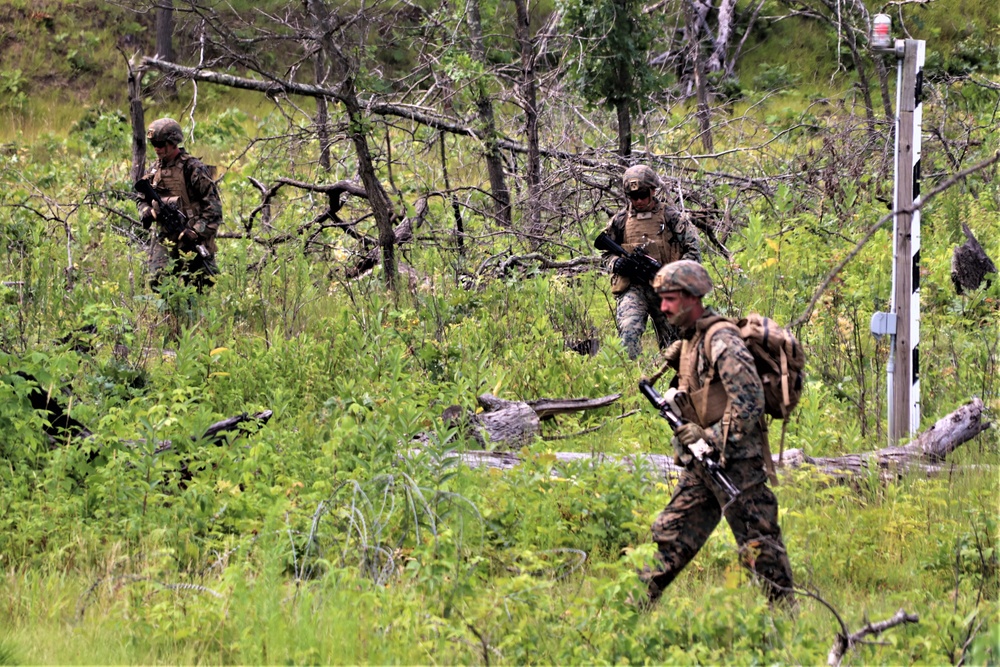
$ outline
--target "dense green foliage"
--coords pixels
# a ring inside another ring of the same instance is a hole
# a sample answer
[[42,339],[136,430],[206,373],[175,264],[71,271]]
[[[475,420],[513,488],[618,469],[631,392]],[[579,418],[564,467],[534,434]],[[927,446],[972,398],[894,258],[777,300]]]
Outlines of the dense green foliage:
[[[591,241],[617,203],[594,182],[613,173],[595,168],[586,178],[553,177],[546,191],[553,240],[536,246],[486,218],[477,145],[449,138],[452,197],[460,198],[469,240],[460,254],[453,238],[452,203],[440,194],[437,136],[423,127],[376,124],[372,131],[394,156],[379,167],[399,207],[412,214],[416,196],[428,195],[428,213],[413,243],[399,247],[413,278],[388,294],[376,271],[349,281],[344,271],[368,249],[336,228],[308,226],[325,204],[315,193],[286,189],[273,199],[267,226],[259,219],[260,192],[248,179],[328,182],[354,173],[350,146],[337,143],[336,174],[320,172],[306,116],[278,112],[268,103],[202,85],[197,106],[186,88],[175,106],[150,100],[146,115],[197,113],[191,151],[222,167],[227,238],[220,240],[221,282],[202,298],[179,286],[154,295],[145,284],[143,237],[135,230],[129,179],[130,130],[122,103],[44,110],[48,95],[30,65],[4,59],[0,79],[5,126],[0,154],[0,572],[0,663],[519,663],[820,664],[841,628],[829,604],[852,631],[904,609],[921,617],[848,654],[854,664],[996,664],[1000,661],[997,430],[991,429],[956,451],[943,474],[836,483],[807,467],[784,471],[777,492],[791,563],[803,593],[796,614],[773,610],[739,567],[733,536],[721,526],[653,612],[640,613],[626,599],[641,590],[634,570],[652,555],[648,526],[670,497],[673,483],[646,467],[556,464],[555,450],[624,455],[670,452],[665,428],[633,388],[656,365],[651,334],[641,359],[630,363],[615,335],[607,277],[595,269],[559,272],[527,259],[498,269],[501,260],[532,249],[559,260],[592,255]],[[819,283],[885,211],[892,180],[884,139],[860,122],[849,78],[828,87],[779,21],[749,58],[762,66],[742,75],[741,100],[720,111],[716,159],[671,163],[670,175],[725,212],[718,233],[733,255],[705,251],[716,288],[710,302],[729,313],[759,311],[786,323],[801,315]],[[951,288],[948,262],[967,222],[994,260],[1000,258],[1000,192],[995,164],[940,194],[925,207],[922,235],[922,427],[978,395],[994,420],[1000,405],[1000,279],[960,297]],[[820,457],[884,447],[887,346],[868,333],[870,315],[888,308],[892,230],[884,228],[836,278],[797,334],[808,352],[808,384],[784,445]],[[948,76],[978,57],[971,41],[963,62],[952,49],[928,70],[926,124],[938,134],[924,145],[925,190],[996,152],[995,89]],[[506,399],[624,395],[612,408],[557,417],[519,451],[523,464],[505,472],[458,466],[450,454],[477,446],[439,419],[449,405],[475,410],[475,396],[489,392]],[[696,134],[685,107],[647,116],[646,152],[681,155]],[[49,441],[28,396],[35,385],[93,431],[93,438]],[[191,437],[221,418],[266,409],[275,412],[269,423],[217,444]],[[598,144],[604,117],[583,125],[550,100],[547,135]],[[36,15],[17,1],[3,9],[18,21],[50,21],[58,37],[69,14]],[[371,235],[365,202],[349,197],[340,215]],[[566,344],[590,336],[601,341],[595,356],[580,356]],[[942,41],[971,31],[927,19]]]
[[656,70],[649,65],[647,54],[654,41],[657,24],[642,17],[642,4],[634,0],[603,0],[599,2],[568,0],[562,4],[562,28],[575,37],[573,58],[580,65],[571,71],[583,97],[593,104],[603,103],[612,108],[624,102],[634,111],[655,92],[659,92],[659,77]]

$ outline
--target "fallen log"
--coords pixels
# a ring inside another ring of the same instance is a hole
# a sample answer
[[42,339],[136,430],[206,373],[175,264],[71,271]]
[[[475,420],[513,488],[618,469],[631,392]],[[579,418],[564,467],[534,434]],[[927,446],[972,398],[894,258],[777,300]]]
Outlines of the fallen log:
[[[444,411],[442,418],[448,425],[457,427],[460,431],[484,447],[514,449],[530,442],[540,433],[540,422],[557,415],[611,406],[622,394],[614,394],[598,398],[556,399],[543,398],[530,401],[509,401],[487,393],[476,397],[482,412],[471,413],[458,406],[451,406]],[[427,434],[420,434],[414,439],[426,442]]]
[[[785,451],[781,459],[774,455],[776,467],[787,469],[811,466],[820,472],[836,479],[849,479],[875,472],[883,480],[895,479],[908,471],[918,471],[930,477],[950,468],[941,463],[958,447],[989,428],[992,424],[982,419],[984,403],[976,397],[923,431],[913,442],[903,446],[883,448],[872,452],[850,454],[839,457],[812,457],[797,449]],[[623,466],[631,470],[641,466],[649,470],[654,476],[665,479],[676,479],[684,469],[674,464],[672,455],[642,454],[631,456],[574,452],[558,452],[546,455],[554,456],[557,463],[571,463],[588,462],[595,464],[606,463]],[[471,468],[487,467],[504,470],[514,468],[522,462],[521,456],[509,451],[472,450],[448,455],[460,457],[462,463]],[[492,404],[500,408],[483,414],[500,414],[513,420],[524,411],[519,404],[485,395],[499,402]],[[615,395],[593,400],[612,402],[620,395]],[[515,428],[503,421],[509,431]],[[503,432],[494,430],[499,436]]]
[[810,464],[827,474],[839,478],[858,476],[876,471],[884,479],[892,478],[911,470],[919,471],[929,476],[941,472],[945,467],[940,464],[958,447],[990,427],[990,423],[982,420],[984,405],[981,399],[975,396],[972,400],[938,421],[907,445],[880,449],[873,452],[852,454],[839,457],[808,457],[798,450],[791,450],[785,453],[785,463],[791,467]]
[[[244,424],[253,424],[258,428],[265,425],[274,414],[270,409],[251,415],[244,413],[225,419],[210,425],[200,437],[192,436],[192,441],[205,440],[210,444],[217,445],[222,445],[226,434],[245,430]],[[170,439],[157,442],[154,454],[159,454],[173,448],[173,443]]]

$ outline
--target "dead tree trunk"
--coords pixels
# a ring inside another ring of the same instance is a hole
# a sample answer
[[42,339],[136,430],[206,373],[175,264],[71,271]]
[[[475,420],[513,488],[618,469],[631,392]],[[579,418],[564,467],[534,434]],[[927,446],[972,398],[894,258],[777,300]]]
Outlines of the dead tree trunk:
[[[495,213],[498,222],[501,226],[509,228],[512,223],[510,194],[506,184],[503,161],[497,136],[497,132],[493,104],[486,81],[481,79],[475,83],[475,101],[483,133],[484,155],[490,181]],[[479,4],[479,0],[469,0],[467,18],[472,46],[473,57],[482,65],[485,71],[489,65],[484,46]]]
[[[173,0],[160,0],[157,6],[155,36],[157,58],[172,62],[176,59],[173,44],[174,22],[173,18],[174,11]],[[172,100],[177,98],[176,79],[171,75],[167,75],[159,90],[164,97]]]
[[540,192],[541,174],[538,129],[537,94],[537,84],[535,76],[535,64],[536,58],[534,44],[530,34],[530,20],[526,0],[514,0],[517,16],[515,32],[520,46],[522,67],[520,93],[521,105],[525,113],[525,137],[528,149],[526,171],[527,188],[528,192],[526,206],[527,211],[525,229],[534,237],[541,235],[542,231],[540,212]]
[[618,150],[620,158],[623,164],[627,164],[629,158],[631,154],[632,135],[631,124],[631,114],[628,100],[619,100],[615,105],[618,123],[619,148]]
[[381,248],[384,282],[389,289],[395,290],[396,286],[397,269],[395,255],[395,237],[394,222],[396,218],[390,198],[378,178],[372,158],[365,129],[366,123],[357,97],[353,78],[348,77],[341,89],[349,121],[349,134],[354,145],[358,160],[359,172],[371,205],[379,233],[379,244]]
[[707,68],[710,73],[722,71],[726,68],[726,57],[735,22],[735,12],[736,0],[721,0],[718,11],[718,26],[712,52],[707,60]]
[[455,226],[455,236],[458,253],[460,259],[464,259],[465,254],[464,243],[465,239],[464,224],[461,210],[458,199],[451,190],[448,172],[448,164],[446,146],[446,132],[440,132],[440,156],[445,192],[449,193],[448,197],[451,205]]
[[[411,218],[407,218],[393,229],[393,244],[397,246],[407,243],[413,239],[413,228],[421,223],[426,215],[428,206],[426,197],[422,197],[415,204],[415,215]],[[370,250],[366,256],[346,271],[346,278],[351,279],[359,277],[378,263],[379,247]]]
[[132,163],[130,174],[132,182],[138,181],[145,172],[146,148],[144,113],[142,102],[142,86],[141,81],[144,71],[140,66],[136,66],[135,62],[129,62],[128,67],[128,90],[130,117],[130,121],[132,129]]
[[687,22],[687,37],[693,69],[693,80],[695,88],[697,103],[697,114],[703,149],[708,153],[713,152],[713,144],[711,132],[711,123],[706,76],[701,46],[701,30],[706,9],[695,7],[695,0],[689,0],[685,4],[685,11]]

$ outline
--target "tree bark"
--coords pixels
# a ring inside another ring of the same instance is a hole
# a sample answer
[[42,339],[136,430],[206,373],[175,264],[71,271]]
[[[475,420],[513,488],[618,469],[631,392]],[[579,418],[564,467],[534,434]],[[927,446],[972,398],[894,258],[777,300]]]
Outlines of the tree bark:
[[631,115],[628,100],[619,100],[615,105],[618,124],[618,128],[619,146],[618,151],[622,164],[628,164],[628,159],[631,155],[632,136],[631,125]]
[[354,145],[358,161],[359,174],[367,192],[379,232],[379,242],[381,249],[384,280],[388,289],[395,290],[397,273],[395,254],[395,237],[394,224],[396,216],[389,197],[377,176],[368,143],[366,128],[367,120],[363,115],[356,93],[353,78],[348,76],[341,88],[344,103],[349,119],[348,132]]
[[540,214],[540,192],[541,174],[538,129],[537,94],[537,82],[535,76],[536,55],[533,41],[530,34],[530,20],[526,0],[513,0],[517,17],[515,31],[520,47],[522,69],[520,94],[522,107],[525,113],[525,140],[528,148],[526,170],[526,177],[528,193],[526,205],[527,215],[527,223],[525,227],[530,235],[537,236],[543,233]]
[[700,134],[704,151],[710,154],[713,150],[713,143],[711,131],[711,118],[709,106],[708,93],[701,48],[701,27],[704,21],[704,10],[695,6],[695,0],[689,0],[685,3],[687,23],[687,36],[693,69],[693,78],[697,102],[697,116],[699,123]]
[[157,4],[156,19],[156,49],[157,57],[171,62],[175,61],[175,53],[173,47],[173,33],[174,29],[173,14],[173,0],[159,0]]
[[449,179],[446,146],[446,134],[440,131],[440,157],[445,191],[449,193],[448,197],[451,205],[455,226],[455,236],[458,253],[460,259],[464,259],[465,255],[464,240],[465,242],[464,224],[458,198],[452,193]]
[[[540,399],[533,401],[508,401],[487,393],[476,398],[483,411],[469,414],[459,406],[452,406],[446,409],[442,417],[448,425],[454,426],[483,446],[510,448],[517,448],[532,441],[540,431],[540,421],[556,415],[609,406],[622,395],[616,394],[594,399]],[[430,436],[420,433],[415,440],[424,441]]]
[[718,16],[718,27],[712,53],[707,60],[707,68],[709,72],[716,72],[726,70],[726,54],[732,34],[735,20],[735,10],[736,0],[722,0],[719,5]]
[[[500,225],[509,228],[512,224],[510,194],[506,184],[503,161],[497,138],[497,133],[492,100],[485,80],[481,79],[474,84],[475,103],[483,133],[484,152],[494,205],[495,216]],[[473,58],[483,66],[484,76],[489,66],[483,41],[479,0],[468,0],[467,22],[469,27]]]
[[[397,246],[410,242],[413,237],[413,228],[423,221],[427,211],[427,198],[420,198],[415,205],[415,217],[403,219],[405,220],[393,229],[393,243]],[[375,266],[378,262],[379,247],[375,247],[354,266],[347,270],[346,277],[350,279],[357,278]]]
[[[174,22],[173,17],[173,0],[159,0],[157,6],[155,36],[157,58],[172,62],[176,59],[173,43]],[[175,99],[177,95],[176,80],[170,75],[163,83],[160,90],[168,99]]]
[[[325,171],[329,172],[331,167],[330,146],[331,146],[328,102],[326,96],[318,96],[316,100],[316,109],[315,120],[317,136],[319,144],[319,164]],[[326,83],[326,79],[328,74],[324,55],[322,50],[318,50],[314,60],[315,79],[317,86],[322,86]]]
[[145,172],[146,148],[144,113],[142,102],[142,86],[141,81],[144,71],[141,67],[136,67],[135,62],[129,62],[128,67],[128,90],[130,117],[132,132],[132,164],[130,172],[130,177],[133,183],[139,180]]

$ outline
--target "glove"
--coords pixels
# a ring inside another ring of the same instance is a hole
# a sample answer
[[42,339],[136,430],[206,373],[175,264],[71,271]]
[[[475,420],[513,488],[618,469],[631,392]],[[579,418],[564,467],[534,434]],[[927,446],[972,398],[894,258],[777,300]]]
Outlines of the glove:
[[710,456],[714,451],[708,443],[708,435],[702,427],[692,422],[688,422],[679,427],[675,433],[675,437],[694,454],[696,458],[703,459]]
[[676,340],[667,347],[663,354],[664,365],[669,365],[676,370],[678,369],[682,348],[682,340]]
[[618,275],[627,276],[632,273],[630,260],[624,257],[618,257],[611,266],[611,273]]
[[686,466],[692,462],[693,456],[686,447],[685,448],[675,435],[671,440],[671,444],[674,450],[674,463],[679,466]]
[[150,207],[143,207],[145,208],[141,211],[140,222],[144,229],[148,230],[153,224],[156,218],[155,211]]
[[700,440],[705,438],[705,432],[702,427],[692,422],[687,422],[679,427],[675,433],[676,436],[684,446],[689,446]]
[[185,228],[181,233],[179,237],[180,241],[194,242],[198,241],[198,235],[193,229],[189,228]]

